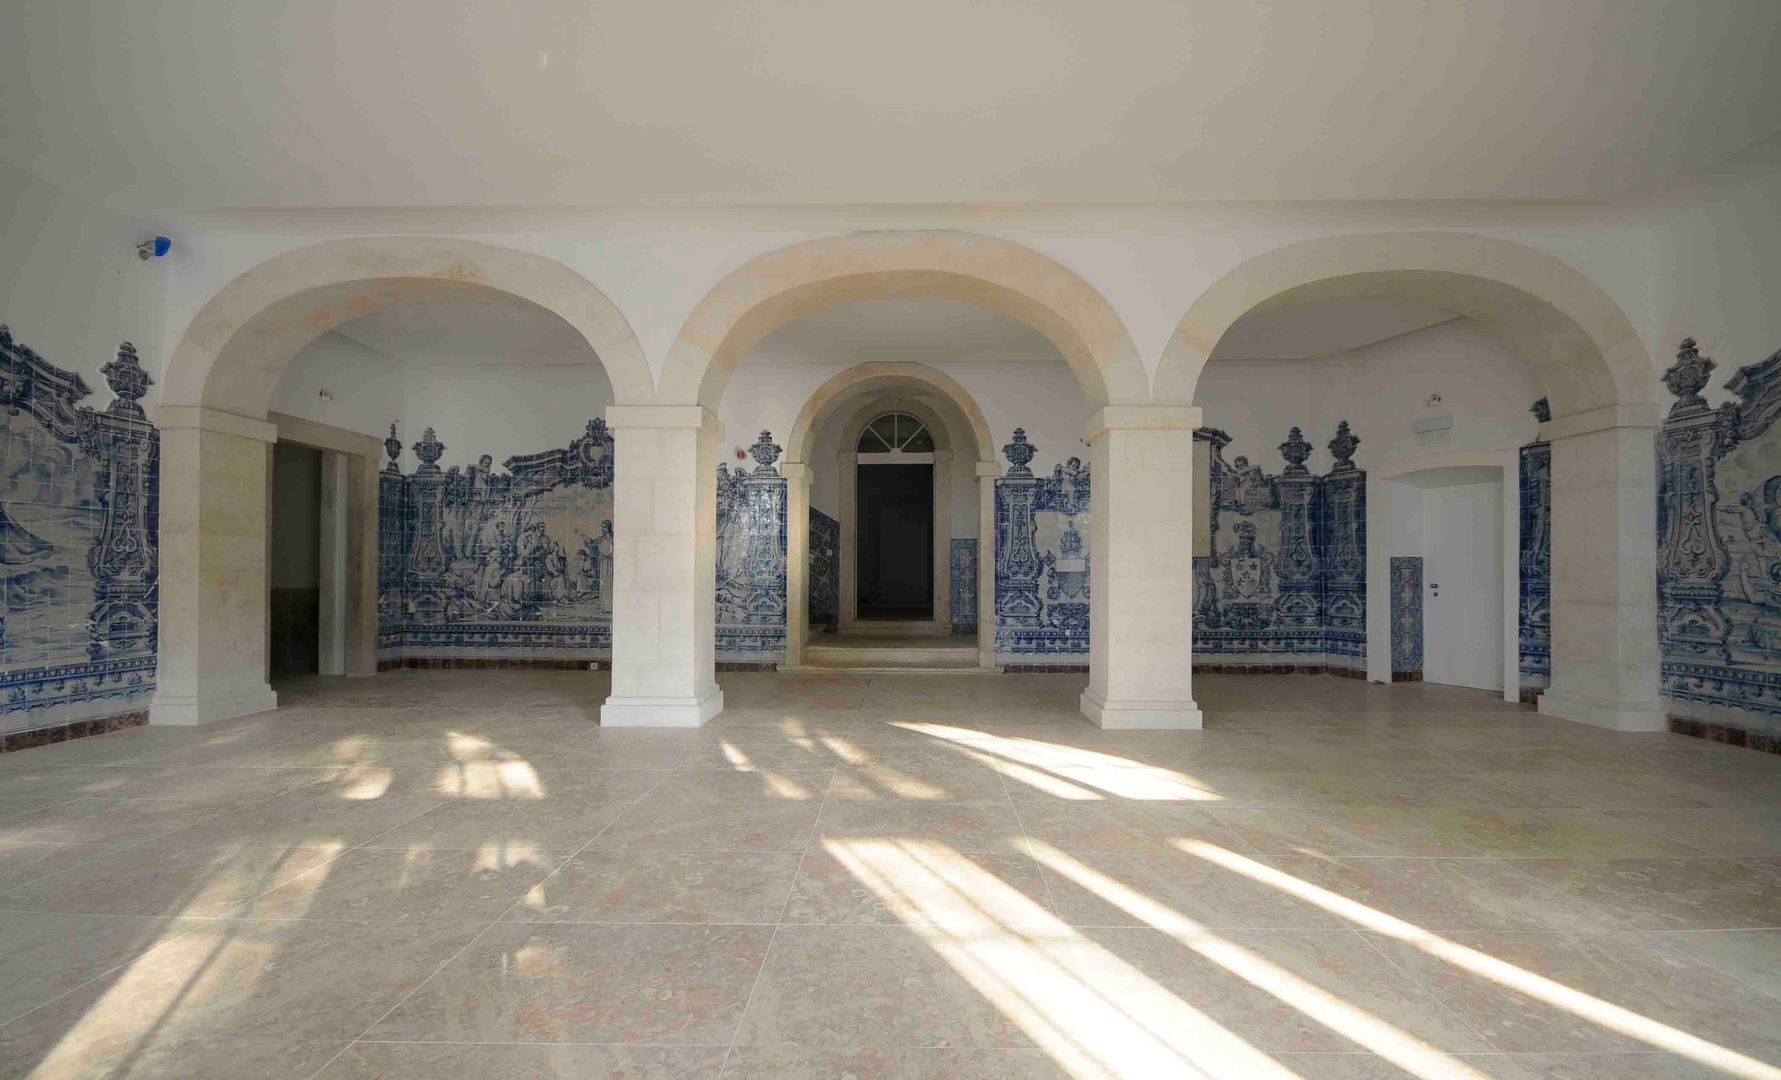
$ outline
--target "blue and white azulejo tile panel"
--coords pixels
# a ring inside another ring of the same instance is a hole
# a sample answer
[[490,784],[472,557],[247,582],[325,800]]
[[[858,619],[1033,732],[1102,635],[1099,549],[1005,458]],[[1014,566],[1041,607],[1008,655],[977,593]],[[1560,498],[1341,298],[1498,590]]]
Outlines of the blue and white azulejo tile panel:
[[602,420],[596,419],[565,448],[509,457],[498,472],[489,453],[467,468],[441,469],[437,463],[445,448],[430,427],[412,448],[422,464],[407,477],[394,471],[401,446],[393,431],[386,445],[391,461],[382,477],[379,525],[379,658],[598,659],[609,658],[612,597],[614,443]]
[[158,592],[158,434],[139,404],[151,381],[128,342],[101,370],[116,398],[102,411],[76,404],[91,393],[79,375],[53,365],[0,327],[0,732],[44,727],[145,709],[153,690]]
[[962,634],[975,632],[978,620],[978,542],[976,538],[951,538],[950,569],[951,622],[953,632]]
[[1336,462],[1325,477],[1314,476],[1305,465],[1313,448],[1295,426],[1278,449],[1287,464],[1279,474],[1271,474],[1242,454],[1227,463],[1223,453],[1231,438],[1217,429],[1199,428],[1196,439],[1209,445],[1206,476],[1195,478],[1210,491],[1209,554],[1194,558],[1194,652],[1211,664],[1256,663],[1364,668],[1366,575],[1365,474],[1351,460],[1360,441],[1343,421],[1328,446]]
[[1774,736],[1781,733],[1781,431],[1773,423],[1781,411],[1781,351],[1736,373],[1724,386],[1734,398],[1713,410],[1701,395],[1717,362],[1701,354],[1694,340],[1685,339],[1663,381],[1676,399],[1658,434],[1657,554],[1662,690],[1671,714]]
[[839,622],[839,584],[840,526],[837,520],[812,507],[810,511],[809,538],[808,621],[811,628],[837,629]]
[[[1546,688],[1550,681],[1551,501],[1551,446],[1538,439],[1520,449],[1519,500],[1521,546],[1519,562],[1519,679],[1524,695]],[[1547,400],[1542,397],[1531,410],[1543,424],[1550,418]]]
[[787,590],[786,567],[786,482],[774,466],[782,450],[764,430],[750,449],[756,468],[718,466],[717,511],[716,653],[721,662],[776,663],[785,660]]
[[1035,475],[1029,466],[1036,449],[1017,428],[1003,451],[1010,464],[1006,473],[995,481],[996,549],[996,649],[999,663],[1008,665],[1086,662],[1089,645],[1090,557],[1088,530],[1090,479],[1088,467],[1075,457],[1055,467],[1049,476]]
[[1390,610],[1392,675],[1420,675],[1423,669],[1424,624],[1423,619],[1423,559],[1419,556],[1392,556],[1390,560],[1391,588]]

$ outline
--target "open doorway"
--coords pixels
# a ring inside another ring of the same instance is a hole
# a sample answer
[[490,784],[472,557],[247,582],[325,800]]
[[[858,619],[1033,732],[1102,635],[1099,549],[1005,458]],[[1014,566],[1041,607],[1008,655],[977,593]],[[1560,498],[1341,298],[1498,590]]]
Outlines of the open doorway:
[[318,673],[320,665],[321,587],[321,524],[322,453],[314,448],[281,440],[274,445],[269,554],[269,669],[274,678]]
[[934,615],[934,440],[926,425],[912,414],[893,411],[874,419],[862,432],[857,444],[856,569],[856,605],[859,619],[930,620]]

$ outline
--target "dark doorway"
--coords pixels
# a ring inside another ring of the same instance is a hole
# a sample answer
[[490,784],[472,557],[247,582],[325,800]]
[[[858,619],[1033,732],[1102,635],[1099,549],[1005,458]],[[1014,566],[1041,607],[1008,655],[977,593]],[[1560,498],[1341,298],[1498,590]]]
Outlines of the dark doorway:
[[274,445],[272,514],[270,523],[269,672],[276,677],[317,673],[319,668],[321,451],[284,441]]
[[857,610],[859,618],[929,619],[933,615],[933,465],[860,464],[857,472],[856,561]]

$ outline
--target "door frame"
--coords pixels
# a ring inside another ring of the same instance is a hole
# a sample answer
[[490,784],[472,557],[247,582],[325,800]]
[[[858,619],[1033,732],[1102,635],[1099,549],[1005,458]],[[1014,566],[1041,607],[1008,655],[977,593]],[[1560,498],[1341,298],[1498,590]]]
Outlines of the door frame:
[[[318,674],[364,676],[377,672],[379,466],[384,444],[374,437],[274,411],[267,418],[276,428],[277,440],[316,449],[322,453],[319,562],[320,588]],[[266,519],[269,523],[274,495],[273,455],[269,444],[266,456]],[[271,529],[265,530],[266,564],[270,569]],[[271,572],[265,575],[266,600],[270,611]],[[270,662],[270,619],[266,622],[268,666]]]
[[839,456],[840,568],[839,626],[843,630],[859,625],[857,594],[857,513],[859,454],[856,449],[862,430],[881,415],[891,412],[904,412],[922,421],[936,444],[932,454],[909,455],[910,463],[920,463],[918,459],[931,457],[933,472],[933,603],[930,624],[951,631],[951,464],[953,451],[945,422],[935,410],[919,400],[903,397],[874,398],[857,411],[843,430]]
[[1472,470],[1485,468],[1499,471],[1502,478],[1502,567],[1503,701],[1520,702],[1519,635],[1519,577],[1520,523],[1519,500],[1520,457],[1518,448],[1498,451],[1448,452],[1424,455],[1367,469],[1367,677],[1370,682],[1391,683],[1390,562],[1392,555],[1393,494],[1411,485],[1411,478],[1419,474],[1461,468]]

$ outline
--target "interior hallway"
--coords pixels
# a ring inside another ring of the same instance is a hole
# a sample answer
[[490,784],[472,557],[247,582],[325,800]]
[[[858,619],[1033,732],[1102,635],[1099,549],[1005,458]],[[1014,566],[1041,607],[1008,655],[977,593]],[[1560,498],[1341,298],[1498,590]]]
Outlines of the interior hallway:
[[1078,714],[1082,676],[720,675],[729,708],[700,731],[616,730],[594,726],[606,677],[578,672],[408,671],[282,686],[279,710],[199,729],[139,728],[0,757],[0,1076],[289,1077],[963,1078],[1776,1076],[1781,1046],[1781,760],[1672,734],[1618,735],[1535,715],[1478,693],[1301,676],[1207,676],[1196,683],[1210,723],[1202,732],[1107,733]]

